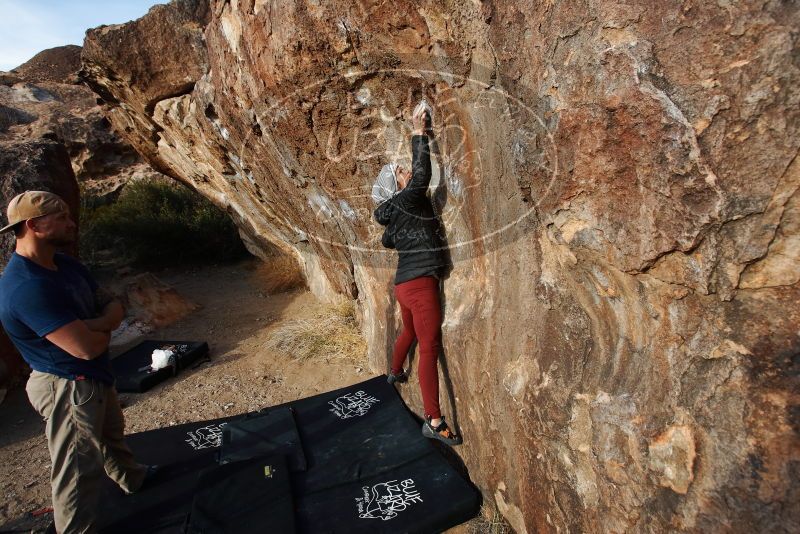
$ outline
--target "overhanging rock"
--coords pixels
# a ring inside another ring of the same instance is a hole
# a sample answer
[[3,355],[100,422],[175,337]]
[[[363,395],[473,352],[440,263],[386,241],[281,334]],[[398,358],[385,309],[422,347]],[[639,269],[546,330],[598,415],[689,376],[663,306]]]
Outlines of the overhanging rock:
[[[137,22],[89,31],[83,53],[85,77],[105,101],[110,122],[157,168],[186,183],[228,211],[255,248],[268,242],[302,258],[311,287],[325,298],[357,297],[373,369],[384,371],[396,329],[391,283],[395,258],[379,246],[380,230],[372,220],[369,187],[384,162],[409,158],[407,115],[423,94],[436,109],[435,195],[447,232],[454,267],[445,284],[443,392],[446,410],[466,435],[461,454],[484,491],[518,532],[676,530],[708,530],[723,524],[744,530],[790,530],[798,526],[798,384],[800,312],[798,308],[798,125],[797,6],[787,4],[683,5],[637,1],[621,6],[604,0],[578,5],[568,2],[273,2],[245,1],[182,1],[157,7]],[[418,407],[417,387],[407,385],[403,394]]]

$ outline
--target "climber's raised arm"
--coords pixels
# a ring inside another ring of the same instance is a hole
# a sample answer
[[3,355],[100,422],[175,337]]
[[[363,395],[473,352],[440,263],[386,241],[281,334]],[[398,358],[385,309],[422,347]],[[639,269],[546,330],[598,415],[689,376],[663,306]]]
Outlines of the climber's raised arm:
[[425,123],[427,111],[421,106],[416,109],[412,118],[413,129],[412,142],[412,178],[402,193],[411,200],[417,200],[425,197],[432,176],[430,156],[429,139],[425,131]]

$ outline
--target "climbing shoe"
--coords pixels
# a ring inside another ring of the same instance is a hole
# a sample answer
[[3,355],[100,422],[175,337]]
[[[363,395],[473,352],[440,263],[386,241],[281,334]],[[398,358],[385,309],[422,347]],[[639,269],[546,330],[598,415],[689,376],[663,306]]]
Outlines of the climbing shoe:
[[404,383],[408,380],[408,376],[405,371],[401,371],[400,373],[396,374],[390,370],[389,374],[387,376],[387,380],[388,384],[400,383]]
[[422,434],[427,438],[436,439],[451,446],[462,444],[462,438],[451,431],[444,419],[444,417],[441,418],[441,422],[435,429],[431,424],[431,418],[428,416],[422,426]]

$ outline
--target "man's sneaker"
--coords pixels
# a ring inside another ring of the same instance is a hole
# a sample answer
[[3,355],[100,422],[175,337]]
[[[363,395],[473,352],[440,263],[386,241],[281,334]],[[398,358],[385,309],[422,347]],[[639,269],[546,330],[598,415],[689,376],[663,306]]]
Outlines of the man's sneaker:
[[141,491],[150,483],[157,473],[161,470],[161,466],[157,465],[147,465],[144,477],[141,486],[137,489],[133,491],[125,491],[125,495],[132,495]]
[[427,438],[436,439],[451,446],[462,444],[462,438],[451,431],[442,416],[441,422],[435,429],[431,424],[431,418],[428,417],[422,426],[422,434]]
[[393,373],[391,370],[387,376],[387,380],[388,384],[400,383],[404,383],[408,380],[408,376],[406,372],[402,371],[397,374]]

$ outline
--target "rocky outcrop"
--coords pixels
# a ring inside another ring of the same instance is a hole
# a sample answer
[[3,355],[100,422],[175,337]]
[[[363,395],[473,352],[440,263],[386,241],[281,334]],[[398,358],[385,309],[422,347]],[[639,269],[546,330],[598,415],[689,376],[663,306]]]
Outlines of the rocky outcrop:
[[76,84],[80,82],[78,74],[81,67],[81,47],[74,45],[65,45],[44,50],[38,53],[23,64],[13,69],[12,74],[29,82],[36,83],[49,82],[59,84]]
[[126,311],[126,316],[119,327],[112,333],[110,345],[112,347],[124,345],[136,340],[158,328],[167,326],[181,319],[199,308],[197,304],[179,294],[174,288],[165,283],[148,271],[137,275],[116,280],[109,285],[109,291],[123,303]]
[[[273,244],[302,258],[311,289],[325,298],[357,298],[374,371],[384,371],[397,323],[391,289],[394,256],[380,247],[380,229],[372,220],[369,187],[384,162],[408,159],[408,112],[422,95],[435,106],[434,196],[446,227],[453,268],[444,285],[445,304],[443,378],[446,411],[466,435],[460,453],[481,489],[518,532],[730,531],[788,531],[800,529],[800,436],[800,338],[798,235],[799,131],[798,10],[793,4],[747,1],[734,4],[615,2],[347,2],[183,1],[155,7],[139,21],[89,31],[83,50],[84,73],[112,124],[154,167],[186,183],[229,211],[255,250]],[[416,386],[405,386],[402,394],[419,409]]]
[[122,300],[129,315],[138,321],[157,327],[167,326],[184,317],[200,306],[183,297],[173,288],[161,281],[151,273],[142,273],[124,281],[121,293],[123,296]]
[[[45,190],[59,195],[66,201],[77,225],[80,206],[78,185],[72,170],[67,152],[61,144],[48,138],[32,141],[6,142],[0,141],[0,196],[4,199],[2,220],[5,227],[6,222],[5,207],[14,196],[27,190]],[[0,265],[5,266],[14,248],[14,237],[12,231],[0,235],[1,250]],[[76,256],[78,248],[75,247],[67,251]]]
[[79,76],[81,47],[71,45],[42,51],[27,62],[8,73],[0,73],[0,141],[16,140],[21,141],[48,138],[62,143],[68,152],[74,174],[87,191],[104,195],[114,193],[131,180],[163,177],[142,160],[140,156],[113,131],[109,122],[100,111],[95,94],[82,83]]

